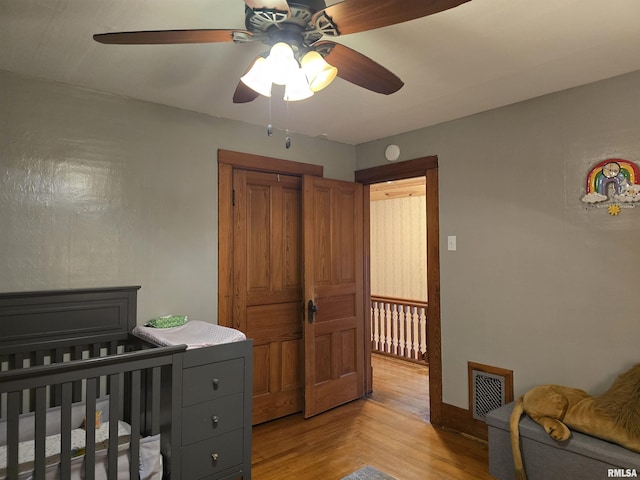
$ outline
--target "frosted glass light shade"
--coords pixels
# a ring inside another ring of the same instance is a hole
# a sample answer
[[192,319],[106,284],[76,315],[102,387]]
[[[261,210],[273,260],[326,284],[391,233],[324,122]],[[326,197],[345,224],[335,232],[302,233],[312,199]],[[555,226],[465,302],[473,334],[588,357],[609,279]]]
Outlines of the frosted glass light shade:
[[260,94],[267,97],[271,97],[272,81],[269,74],[269,70],[266,59],[262,57],[258,57],[251,68],[241,79],[242,82],[250,88]]
[[314,93],[310,88],[307,78],[302,69],[298,68],[297,70],[291,73],[285,87],[284,100],[287,101],[299,101],[311,97]]
[[295,60],[292,48],[287,44],[283,42],[278,42],[272,46],[270,53],[267,59],[267,65],[269,70],[269,74],[272,82],[279,85],[285,85],[290,77],[299,67],[297,61]]
[[289,101],[297,101],[311,97],[314,93],[326,87],[337,76],[337,68],[328,64],[320,54],[314,51],[307,52],[303,57],[300,66],[295,57],[292,47],[284,42],[279,42],[273,45],[267,57],[262,56],[258,57],[247,73],[241,77],[241,81],[250,88],[263,96],[270,97],[272,93],[272,84],[285,85],[284,100]]
[[335,78],[337,74],[337,68],[328,64],[318,52],[314,51],[310,51],[304,55],[301,61],[301,66],[309,82],[310,89],[314,92],[320,91],[331,83]]

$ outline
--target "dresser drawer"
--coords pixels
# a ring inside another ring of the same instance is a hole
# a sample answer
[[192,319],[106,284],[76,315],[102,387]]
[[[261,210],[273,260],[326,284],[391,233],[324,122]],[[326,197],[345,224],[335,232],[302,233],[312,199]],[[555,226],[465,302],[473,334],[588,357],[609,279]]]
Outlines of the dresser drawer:
[[182,445],[187,445],[218,435],[242,428],[244,408],[243,403],[243,394],[241,393],[190,406],[183,409]]
[[183,406],[188,406],[233,394],[242,392],[244,384],[244,360],[240,358],[184,369],[183,374]]
[[243,461],[243,430],[237,430],[182,448],[182,480],[197,480],[218,473],[235,466],[240,466]]

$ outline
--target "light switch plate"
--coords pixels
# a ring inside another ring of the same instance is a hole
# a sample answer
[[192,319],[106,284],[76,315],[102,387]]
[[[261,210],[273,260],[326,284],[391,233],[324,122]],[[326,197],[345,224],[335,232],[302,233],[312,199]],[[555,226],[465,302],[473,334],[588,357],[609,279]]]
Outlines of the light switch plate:
[[451,251],[456,251],[457,246],[456,243],[456,236],[448,236],[448,250]]

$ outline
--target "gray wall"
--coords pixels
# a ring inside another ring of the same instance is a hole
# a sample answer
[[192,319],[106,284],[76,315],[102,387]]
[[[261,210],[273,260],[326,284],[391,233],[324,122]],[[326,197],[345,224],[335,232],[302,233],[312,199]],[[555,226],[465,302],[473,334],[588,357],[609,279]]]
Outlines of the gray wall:
[[[603,158],[618,156],[640,164],[640,72],[355,147],[294,135],[292,150],[284,150],[281,134],[268,139],[263,128],[218,119],[166,107],[35,80],[0,71],[0,291],[141,284],[139,315],[141,321],[166,312],[215,321],[217,297],[217,148],[222,148],[324,165],[326,177],[351,180],[354,170],[384,163],[384,147],[391,142],[401,146],[403,160],[434,154],[439,156],[440,188],[443,379],[444,402],[467,408],[467,360],[513,369],[517,394],[538,383],[560,383],[584,388],[595,393],[606,387],[617,373],[638,361],[639,315],[635,298],[640,292],[640,208],[626,209],[617,217],[610,217],[604,209],[587,209],[580,200],[587,171]],[[447,235],[457,235],[458,251],[450,252],[445,249]]]
[[266,129],[171,108],[23,77],[0,70],[0,291],[13,291],[123,285],[143,285],[139,297],[139,322],[164,314],[187,314],[191,318],[217,322],[217,149],[227,149],[323,165],[326,177],[353,181],[355,147],[294,134],[292,148],[286,151],[282,131],[267,138]]
[[[640,71],[424,129],[357,146],[357,168],[366,168],[384,163],[384,147],[392,142],[401,146],[401,160],[436,154],[439,158],[439,166],[443,380],[443,401],[467,409],[467,360],[514,370],[516,395],[539,383],[556,383],[583,388],[595,395],[608,386],[617,374],[639,361],[640,317],[637,298],[640,294],[640,205],[615,217],[602,208],[588,209],[581,201],[587,172],[599,161],[615,156],[640,164]],[[448,235],[457,235],[457,251],[446,251]]]

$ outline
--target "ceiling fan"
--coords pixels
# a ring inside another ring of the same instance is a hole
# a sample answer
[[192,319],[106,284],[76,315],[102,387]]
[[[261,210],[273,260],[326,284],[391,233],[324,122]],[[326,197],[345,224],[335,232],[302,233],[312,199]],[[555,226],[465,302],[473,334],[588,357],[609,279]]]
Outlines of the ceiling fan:
[[[249,87],[251,74],[256,72],[273,54],[273,46],[289,45],[284,55],[294,59],[296,68],[304,67],[305,57],[324,60],[324,81],[318,81],[317,89],[324,88],[336,75],[344,80],[374,92],[388,95],[398,91],[404,84],[396,75],[369,58],[346,46],[327,40],[321,40],[325,36],[332,37],[371,30],[431,15],[460,5],[471,0],[344,0],[327,7],[324,0],[245,0],[245,29],[206,29],[139,31],[93,34],[94,41],[106,44],[173,44],[230,42],[241,43],[260,41],[272,48],[271,56],[267,51],[256,58],[238,84],[233,97],[233,103],[251,102],[261,94],[270,96],[271,79],[266,92],[257,87]],[[311,88],[311,80],[307,74],[307,89]]]

